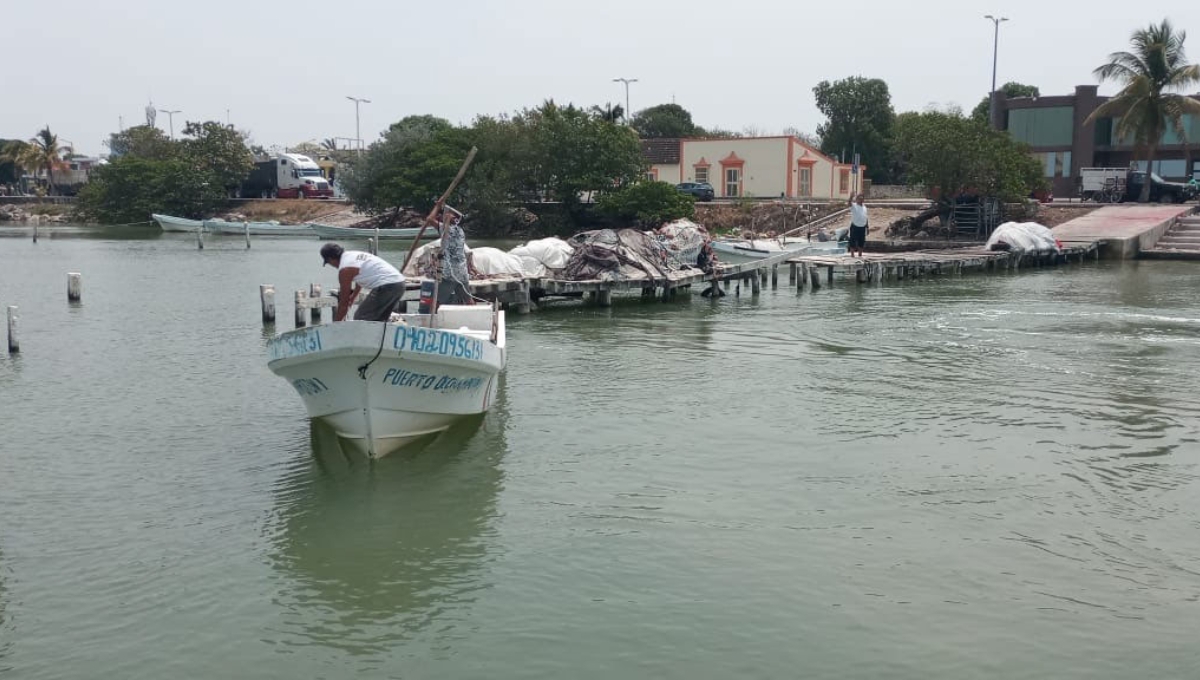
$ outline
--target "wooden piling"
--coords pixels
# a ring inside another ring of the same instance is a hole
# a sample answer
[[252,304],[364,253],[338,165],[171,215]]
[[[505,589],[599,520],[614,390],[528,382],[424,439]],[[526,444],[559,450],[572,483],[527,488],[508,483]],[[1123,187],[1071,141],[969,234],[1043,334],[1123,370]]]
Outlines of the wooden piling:
[[305,304],[306,300],[306,295],[304,290],[297,290],[294,295],[295,299],[295,311],[294,315],[296,328],[301,328],[306,326]]
[[601,290],[597,292],[596,301],[599,306],[604,307],[611,307],[611,290]]
[[68,277],[67,293],[69,302],[77,302],[81,301],[82,288],[81,273],[69,272]]
[[[322,319],[322,307],[319,305],[314,305],[311,310],[311,323],[315,325],[321,323]],[[314,283],[310,283],[309,297],[311,300],[320,301],[321,295],[321,285]]]
[[762,279],[765,279],[766,274],[765,270],[762,270],[762,276],[755,275],[751,275],[751,289],[752,295],[756,296],[760,294],[761,292]]
[[18,306],[9,306],[7,309],[7,323],[8,349],[9,353],[19,353],[18,325]]
[[39,235],[39,228],[41,219],[41,215],[36,215],[31,218],[33,223],[33,243],[37,244]]
[[250,230],[249,229],[248,222],[243,222],[244,233],[245,237],[245,244],[247,249],[251,248]]
[[820,289],[821,285],[820,278],[820,270],[816,265],[812,265],[809,269],[811,280],[811,290],[815,291]]
[[262,320],[264,324],[273,324],[276,318],[275,307],[275,290],[272,284],[260,284],[260,298],[262,313]]
[[196,234],[198,249],[202,250],[204,249],[203,234],[203,226],[198,226],[196,229]]
[[779,265],[774,263],[771,268],[771,289],[778,289],[778,271]]
[[793,286],[796,282],[797,270],[797,263],[791,262],[793,263],[789,263],[789,273],[788,284]]
[[379,227],[376,225],[375,230],[374,238],[372,244],[372,253],[376,255],[379,253],[380,239]]

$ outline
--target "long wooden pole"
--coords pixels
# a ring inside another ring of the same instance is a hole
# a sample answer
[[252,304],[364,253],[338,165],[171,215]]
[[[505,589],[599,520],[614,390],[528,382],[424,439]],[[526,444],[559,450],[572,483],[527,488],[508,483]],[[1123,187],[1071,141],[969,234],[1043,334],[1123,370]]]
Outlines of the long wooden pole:
[[406,269],[427,227],[441,210],[444,204],[464,177],[477,152],[477,148],[473,146],[454,179],[447,189],[439,199],[423,222],[411,248],[406,255],[401,271]]

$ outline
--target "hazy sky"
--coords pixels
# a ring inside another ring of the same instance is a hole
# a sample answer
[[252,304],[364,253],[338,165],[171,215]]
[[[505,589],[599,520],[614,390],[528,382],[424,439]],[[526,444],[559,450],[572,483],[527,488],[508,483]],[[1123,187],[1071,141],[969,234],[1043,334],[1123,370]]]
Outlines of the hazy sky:
[[[1189,2],[957,0],[831,2],[607,0],[585,3],[572,0],[310,1],[48,0],[42,3],[0,0],[0,34],[6,55],[0,73],[0,138],[29,138],[44,124],[87,154],[107,152],[102,143],[123,118],[125,126],[142,123],[147,102],[183,112],[174,117],[177,134],[185,120],[230,119],[264,146],[355,135],[354,106],[346,94],[372,99],[362,106],[362,137],[369,142],[390,123],[408,114],[432,113],[465,124],[478,113],[510,112],[548,99],[585,105],[624,102],[624,89],[613,77],[639,78],[629,91],[633,110],[673,100],[692,111],[697,124],[740,130],[750,126],[772,135],[789,126],[812,132],[822,120],[811,95],[816,82],[858,75],[885,79],[898,112],[955,102],[969,111],[991,86],[993,26],[982,15],[999,12],[1012,20],[1001,25],[998,80],[1036,84],[1044,94],[1066,94],[1076,85],[1095,82],[1090,72],[1112,51],[1126,48],[1131,30],[1166,17],[1196,34],[1189,44],[1192,61],[1200,61],[1200,4]],[[167,129],[167,115],[158,115],[158,126]]]

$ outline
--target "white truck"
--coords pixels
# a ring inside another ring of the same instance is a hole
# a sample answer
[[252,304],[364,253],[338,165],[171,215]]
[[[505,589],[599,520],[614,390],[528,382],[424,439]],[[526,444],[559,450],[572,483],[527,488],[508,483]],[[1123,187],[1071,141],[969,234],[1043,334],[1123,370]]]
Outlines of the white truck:
[[291,153],[280,153],[267,160],[256,162],[255,167],[242,184],[240,193],[242,197],[251,198],[329,198],[333,196],[333,189],[324,176],[319,166],[308,156]]
[[1117,202],[1124,199],[1129,168],[1123,167],[1110,168],[1100,167],[1081,168],[1080,172],[1079,197],[1084,200],[1095,200],[1101,202]]

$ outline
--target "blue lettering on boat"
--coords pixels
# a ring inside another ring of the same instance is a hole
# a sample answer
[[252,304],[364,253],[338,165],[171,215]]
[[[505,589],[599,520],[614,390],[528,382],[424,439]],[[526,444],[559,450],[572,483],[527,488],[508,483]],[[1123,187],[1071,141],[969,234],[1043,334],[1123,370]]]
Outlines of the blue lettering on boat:
[[294,357],[322,350],[322,344],[319,329],[308,329],[301,332],[294,332],[278,337],[271,342],[270,348],[272,360]]
[[459,378],[451,376],[426,374],[396,368],[392,368],[387,370],[382,379],[382,383],[398,387],[410,387],[423,391],[432,391],[442,393],[458,393],[476,390],[483,386],[484,382],[482,378],[477,377],[467,378]]
[[407,351],[475,360],[481,360],[483,356],[483,342],[473,338],[431,329],[402,326],[396,328],[393,343],[394,350]]

